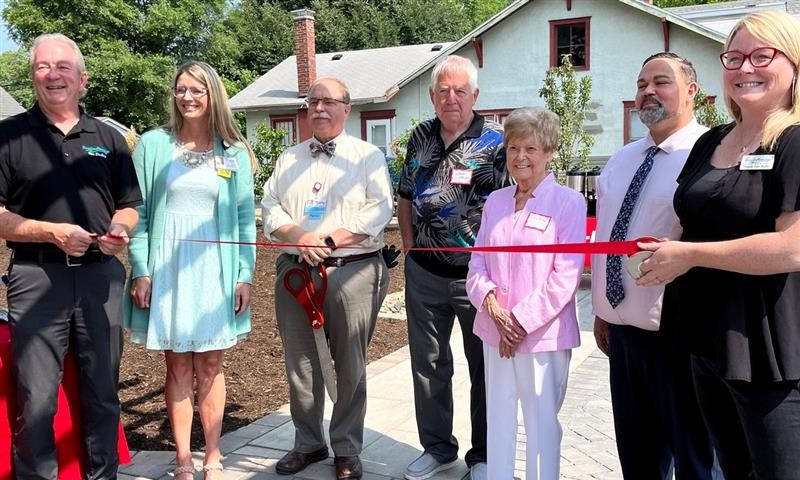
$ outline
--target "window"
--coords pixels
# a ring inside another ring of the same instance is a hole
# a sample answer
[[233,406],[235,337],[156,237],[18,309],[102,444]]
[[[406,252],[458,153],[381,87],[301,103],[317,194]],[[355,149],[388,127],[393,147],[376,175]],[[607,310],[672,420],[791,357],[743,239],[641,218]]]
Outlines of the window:
[[486,118],[486,119],[494,121],[503,125],[506,119],[514,109],[512,107],[507,109],[502,109],[482,110],[477,112]]
[[627,144],[645,137],[649,133],[648,128],[639,120],[638,111],[635,107],[635,101],[623,101],[624,112],[623,133],[623,144]]
[[378,111],[367,111],[361,112],[361,133],[362,139],[378,147],[385,155],[392,156],[391,147],[393,137],[395,110],[380,110]]
[[550,67],[556,67],[562,65],[562,56],[566,54],[570,55],[573,66],[576,70],[588,70],[590,62],[589,48],[590,44],[590,17],[584,17],[582,18],[550,21]]
[[290,146],[296,144],[296,117],[292,115],[293,116],[272,116],[270,117],[272,129],[277,130],[282,129],[285,133],[282,143],[285,146]]
[[385,155],[390,152],[391,140],[391,119],[374,119],[372,120],[367,120],[367,142],[377,146]]

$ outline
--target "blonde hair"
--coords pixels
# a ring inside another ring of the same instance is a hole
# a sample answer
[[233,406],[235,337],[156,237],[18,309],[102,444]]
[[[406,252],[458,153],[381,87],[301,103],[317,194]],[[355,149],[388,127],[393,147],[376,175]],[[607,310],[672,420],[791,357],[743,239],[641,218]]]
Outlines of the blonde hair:
[[[246,138],[242,135],[238,128],[229,105],[227,91],[219,76],[213,68],[205,62],[195,61],[189,61],[179,67],[172,81],[172,87],[175,87],[180,76],[186,74],[199,81],[208,89],[208,131],[213,135],[217,136],[228,145],[246,149],[254,172],[258,169],[258,163],[255,154]],[[177,106],[177,99],[171,96],[169,121],[164,127],[175,135],[183,128],[183,117]]]
[[[800,122],[800,92],[797,80],[798,68],[800,64],[800,22],[787,13],[778,11],[766,11],[752,14],[745,17],[738,22],[731,32],[726,42],[725,51],[730,50],[730,45],[735,37],[740,31],[745,30],[757,39],[781,51],[794,67],[794,78],[792,82],[791,103],[788,107],[782,107],[770,114],[765,123],[761,143],[764,148],[771,150],[775,147],[777,140],[786,128]],[[724,98],[729,111],[738,124],[742,120],[741,109],[725,91]]]
[[510,141],[519,138],[524,138],[528,136],[533,136],[545,152],[550,153],[555,151],[558,146],[560,134],[560,120],[559,116],[551,111],[541,107],[524,107],[515,110],[507,117],[503,125],[504,135],[504,145],[507,146]]

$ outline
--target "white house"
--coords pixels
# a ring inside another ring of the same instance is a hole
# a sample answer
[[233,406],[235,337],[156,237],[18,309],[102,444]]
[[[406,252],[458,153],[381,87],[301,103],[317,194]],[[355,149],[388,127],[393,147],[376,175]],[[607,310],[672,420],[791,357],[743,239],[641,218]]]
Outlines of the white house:
[[26,111],[16,100],[1,87],[0,88],[0,120],[4,119],[10,116]]
[[703,89],[711,97],[720,95],[721,69],[718,58],[725,39],[723,34],[641,0],[518,0],[452,44],[424,45],[318,54],[313,51],[313,11],[295,11],[295,39],[297,55],[288,58],[231,99],[233,109],[247,112],[248,133],[251,137],[257,123],[267,120],[292,132],[287,141],[299,141],[309,137],[302,100],[309,82],[317,76],[333,75],[347,83],[353,91],[353,109],[346,128],[351,135],[357,135],[385,149],[388,141],[408,128],[412,119],[431,118],[434,114],[428,93],[429,78],[432,67],[445,55],[456,54],[470,58],[479,68],[480,95],[475,109],[500,121],[518,106],[544,105],[538,94],[548,68],[555,65],[560,53],[571,53],[580,75],[590,75],[593,81],[591,114],[586,127],[597,139],[591,154],[593,161],[602,162],[629,140],[642,136],[644,131],[633,108],[636,78],[643,60],[651,54],[666,50],[685,56],[694,63]]
[[727,35],[739,19],[751,13],[774,10],[787,12],[800,19],[800,0],[737,0],[734,1],[670,8],[669,11],[726,35]]

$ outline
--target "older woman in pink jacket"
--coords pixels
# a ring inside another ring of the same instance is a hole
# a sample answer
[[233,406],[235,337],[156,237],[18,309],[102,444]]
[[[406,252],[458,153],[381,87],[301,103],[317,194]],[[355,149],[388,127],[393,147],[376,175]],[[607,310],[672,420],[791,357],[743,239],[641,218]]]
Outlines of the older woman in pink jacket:
[[[557,415],[565,397],[571,349],[580,344],[575,298],[583,266],[583,255],[550,253],[475,253],[471,256],[467,285],[468,296],[478,310],[473,330],[484,342],[488,430],[487,453],[488,479],[513,479],[516,446],[517,406],[521,401],[527,441],[526,460],[526,479],[558,480],[562,430]],[[582,194],[558,184],[546,168],[558,144],[560,123],[557,115],[542,108],[524,108],[513,111],[504,124],[507,167],[517,185],[494,191],[486,201],[475,246],[556,244],[585,241],[586,206]]]

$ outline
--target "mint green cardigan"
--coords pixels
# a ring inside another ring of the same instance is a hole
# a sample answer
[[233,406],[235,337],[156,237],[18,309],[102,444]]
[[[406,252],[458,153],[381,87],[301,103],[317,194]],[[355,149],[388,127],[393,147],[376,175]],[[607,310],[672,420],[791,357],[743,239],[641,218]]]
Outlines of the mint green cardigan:
[[[155,254],[164,233],[167,177],[176,147],[176,138],[161,128],[144,133],[132,155],[144,203],[138,207],[139,221],[133,232],[129,247],[129,257],[131,271],[123,299],[123,322],[125,328],[135,333],[146,334],[149,322],[149,309],[140,309],[132,304],[130,297],[131,279],[143,276],[150,276],[154,268]],[[234,311],[234,291],[237,283],[251,283],[255,264],[255,249],[256,233],[252,166],[246,149],[239,146],[228,147],[218,138],[214,138],[214,156],[236,157],[238,169],[230,178],[219,177],[219,191],[217,205],[217,215],[222,267],[223,283],[230,316],[228,322],[235,322],[237,335],[245,334],[251,330],[251,316],[249,308],[237,317]],[[250,242],[251,245],[237,245],[232,242]]]

